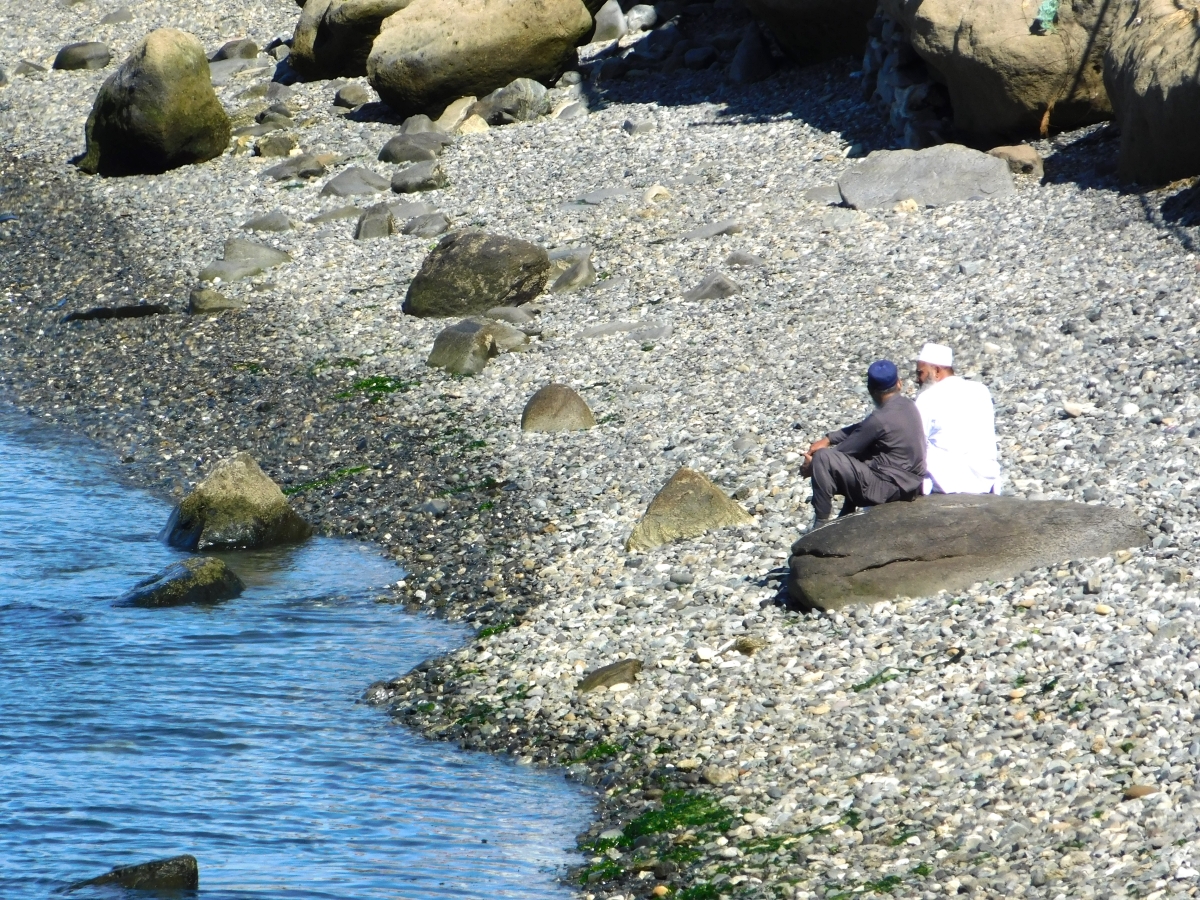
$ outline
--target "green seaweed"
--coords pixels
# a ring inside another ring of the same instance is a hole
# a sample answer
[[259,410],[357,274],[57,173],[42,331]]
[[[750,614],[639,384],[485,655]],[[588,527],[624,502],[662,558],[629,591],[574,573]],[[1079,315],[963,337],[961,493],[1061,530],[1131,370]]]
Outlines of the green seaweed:
[[487,626],[479,630],[476,635],[477,639],[485,639],[503,633],[519,623],[514,619],[510,619],[499,623],[495,625]]
[[340,392],[334,396],[338,399],[349,399],[360,393],[364,393],[370,402],[376,402],[391,393],[399,392],[404,393],[421,384],[419,380],[406,380],[390,376],[371,376],[355,381],[349,390]]
[[733,815],[729,810],[720,806],[708,795],[678,790],[665,792],[660,809],[645,811],[623,828],[622,845],[630,845],[639,837],[673,831],[681,828],[727,830],[732,823]]
[[285,495],[291,496],[311,489],[330,486],[351,476],[367,470],[368,466],[363,465],[354,467],[340,468],[327,477],[285,487],[282,490]]
[[576,761],[583,762],[604,759],[616,755],[624,749],[616,745],[605,742],[602,742],[590,748],[584,753],[576,758]]
[[718,900],[721,894],[717,886],[707,882],[703,882],[685,888],[678,893],[677,900]]

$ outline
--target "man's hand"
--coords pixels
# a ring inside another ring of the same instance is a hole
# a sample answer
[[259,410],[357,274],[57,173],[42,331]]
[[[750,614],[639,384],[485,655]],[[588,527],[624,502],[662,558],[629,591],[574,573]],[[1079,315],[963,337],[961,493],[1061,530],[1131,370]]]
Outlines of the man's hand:
[[831,446],[828,438],[824,437],[812,443],[805,455],[801,470],[801,476],[806,478],[811,476],[812,458],[817,451],[827,448]]

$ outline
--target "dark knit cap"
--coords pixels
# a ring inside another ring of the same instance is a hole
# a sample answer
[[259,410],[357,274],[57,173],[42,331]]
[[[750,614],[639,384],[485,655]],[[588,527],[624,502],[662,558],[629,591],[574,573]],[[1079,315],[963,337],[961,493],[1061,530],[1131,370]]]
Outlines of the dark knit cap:
[[898,380],[898,371],[896,365],[888,360],[877,360],[868,368],[867,377],[868,390],[874,393],[883,393],[896,385]]

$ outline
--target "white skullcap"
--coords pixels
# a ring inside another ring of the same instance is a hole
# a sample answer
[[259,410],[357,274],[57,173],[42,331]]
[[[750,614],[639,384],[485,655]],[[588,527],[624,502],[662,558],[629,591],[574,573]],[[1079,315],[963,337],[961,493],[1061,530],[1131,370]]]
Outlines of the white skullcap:
[[949,346],[933,343],[924,343],[917,361],[948,368],[953,366],[953,351]]

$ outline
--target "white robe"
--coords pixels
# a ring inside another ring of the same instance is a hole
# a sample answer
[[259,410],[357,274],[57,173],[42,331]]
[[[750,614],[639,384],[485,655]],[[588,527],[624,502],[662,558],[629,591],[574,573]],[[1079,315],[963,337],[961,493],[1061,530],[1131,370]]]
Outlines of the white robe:
[[927,443],[925,493],[999,493],[1000,474],[993,402],[987,386],[956,376],[951,376],[922,389],[915,400],[922,417]]

